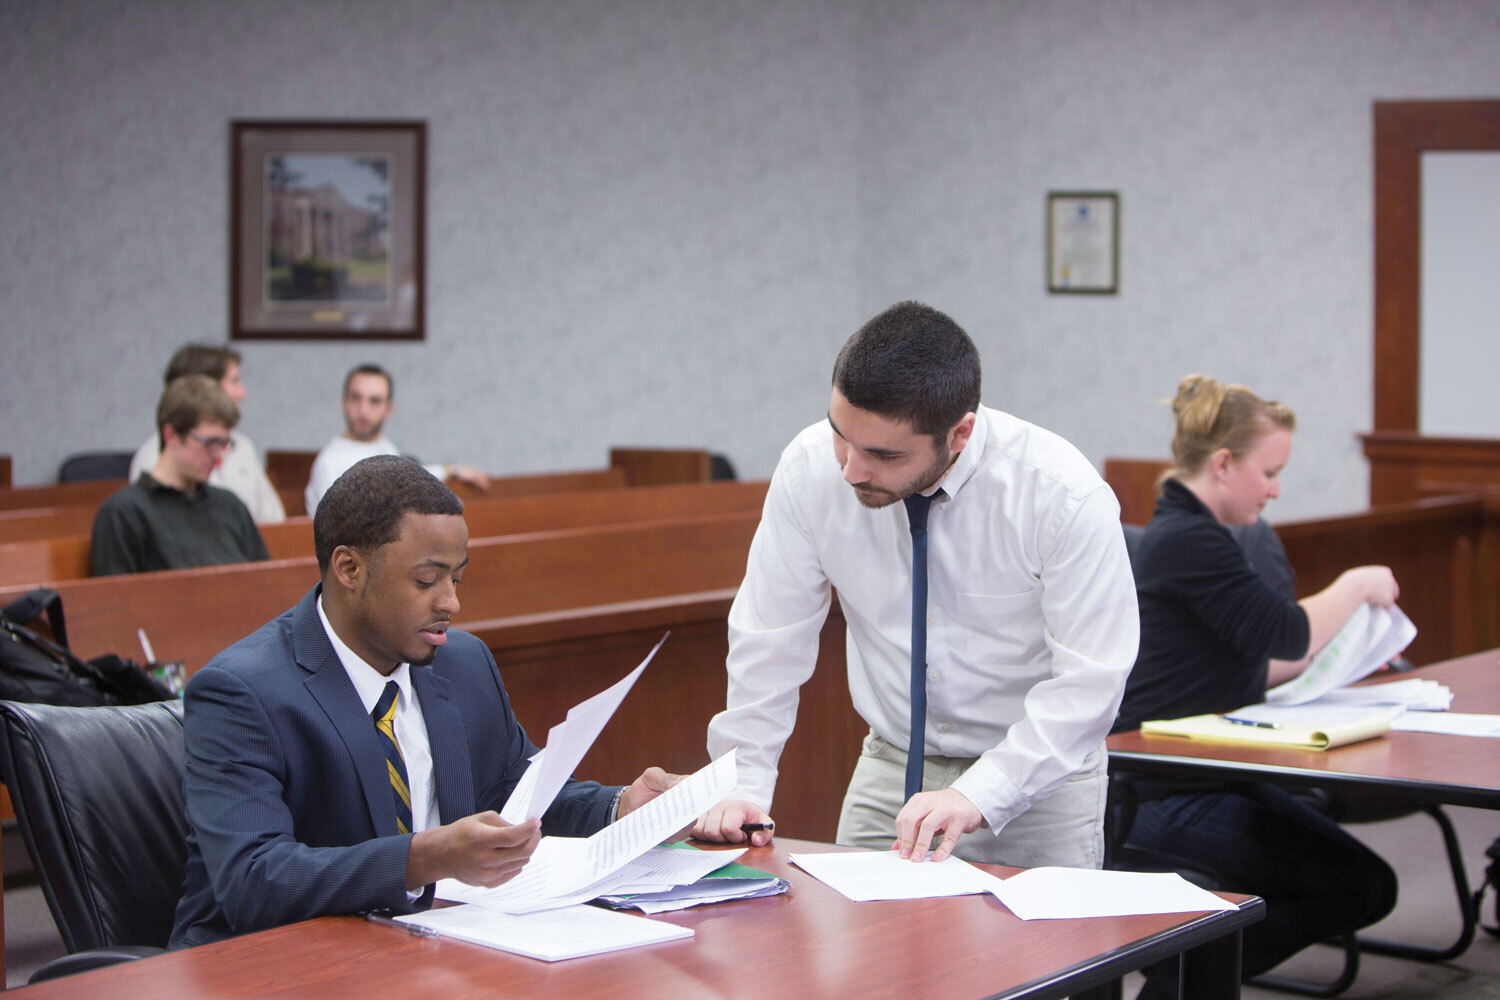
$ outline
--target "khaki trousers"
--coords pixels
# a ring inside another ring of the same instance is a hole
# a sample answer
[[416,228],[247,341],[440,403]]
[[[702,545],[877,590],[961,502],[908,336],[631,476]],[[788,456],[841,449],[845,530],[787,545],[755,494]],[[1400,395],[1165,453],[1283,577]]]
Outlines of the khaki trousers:
[[[961,837],[953,854],[965,860],[1025,867],[1058,866],[1099,869],[1103,861],[1103,820],[1107,787],[1106,755],[1102,747],[1086,756],[1083,766],[1048,796],[1008,822],[997,835],[987,825]],[[839,845],[888,851],[895,839],[895,818],[903,804],[906,751],[871,733],[867,736],[844,800],[836,838]],[[928,756],[924,762],[923,790],[932,791],[947,788],[974,763],[974,758]]]

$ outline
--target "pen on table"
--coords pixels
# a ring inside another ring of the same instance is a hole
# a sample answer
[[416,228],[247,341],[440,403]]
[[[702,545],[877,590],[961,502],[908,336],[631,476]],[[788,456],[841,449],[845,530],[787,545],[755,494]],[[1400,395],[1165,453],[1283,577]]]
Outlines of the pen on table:
[[143,628],[138,627],[137,632],[139,641],[148,664],[156,663],[154,651]]
[[435,929],[430,928],[395,920],[388,916],[373,911],[366,914],[367,920],[397,928],[413,935],[425,937],[434,937],[439,936]]
[[1272,722],[1241,718],[1225,715],[1224,719],[1229,722],[1234,724],[1266,729],[1280,729],[1279,724]]

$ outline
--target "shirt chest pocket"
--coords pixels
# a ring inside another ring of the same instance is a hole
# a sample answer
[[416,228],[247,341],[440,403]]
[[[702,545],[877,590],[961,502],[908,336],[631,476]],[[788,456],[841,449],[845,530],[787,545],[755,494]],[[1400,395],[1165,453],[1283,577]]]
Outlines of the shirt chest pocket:
[[1034,646],[1040,642],[1043,629],[1040,610],[1041,590],[1039,586],[1014,593],[999,595],[956,593],[956,615],[963,630],[962,646],[968,659],[978,663],[1028,659]]

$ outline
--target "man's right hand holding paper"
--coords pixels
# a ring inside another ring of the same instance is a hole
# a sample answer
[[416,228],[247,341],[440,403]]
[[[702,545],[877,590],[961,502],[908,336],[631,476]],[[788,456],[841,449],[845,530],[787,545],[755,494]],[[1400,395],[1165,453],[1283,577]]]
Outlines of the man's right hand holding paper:
[[515,825],[506,824],[495,811],[485,811],[461,819],[453,823],[422,831],[412,837],[408,855],[407,888],[413,892],[428,884],[449,876],[474,886],[493,887],[508,881],[520,872],[536,849],[540,839],[540,821],[534,818]]

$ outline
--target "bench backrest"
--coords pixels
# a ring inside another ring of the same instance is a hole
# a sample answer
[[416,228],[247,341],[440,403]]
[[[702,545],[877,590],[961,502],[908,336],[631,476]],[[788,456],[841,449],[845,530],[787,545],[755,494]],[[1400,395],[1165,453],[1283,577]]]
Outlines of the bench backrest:
[[[666,486],[594,490],[509,498],[483,498],[465,502],[465,514],[471,538],[491,537],[536,531],[674,518],[683,516],[759,509],[764,499],[767,482],[692,482]],[[30,541],[0,542],[0,586],[81,579],[90,575],[88,528],[80,532]],[[260,526],[261,533],[272,560],[299,558],[314,555],[312,518],[296,517],[279,524]]]
[[[541,615],[565,609],[736,587],[741,578],[759,510],[640,523],[542,532],[471,540],[457,623],[521,615]],[[138,654],[137,628],[144,628],[160,658],[184,660],[190,670],[294,604],[319,579],[315,559],[308,557],[270,562],[53,582],[62,597],[72,647],[86,658],[109,652],[132,657]],[[30,588],[25,584],[0,588],[0,605]]]

